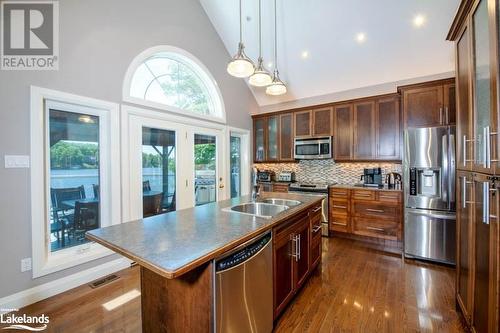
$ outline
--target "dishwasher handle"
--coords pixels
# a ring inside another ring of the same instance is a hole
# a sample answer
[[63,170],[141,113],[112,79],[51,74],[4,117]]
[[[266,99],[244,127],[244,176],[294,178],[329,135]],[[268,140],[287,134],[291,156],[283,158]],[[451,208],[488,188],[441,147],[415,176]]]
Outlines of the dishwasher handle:
[[231,269],[249,260],[255,256],[259,253],[271,242],[272,238],[272,233],[270,232],[265,235],[249,241],[229,253],[225,255],[221,258],[215,260],[215,269],[217,273]]

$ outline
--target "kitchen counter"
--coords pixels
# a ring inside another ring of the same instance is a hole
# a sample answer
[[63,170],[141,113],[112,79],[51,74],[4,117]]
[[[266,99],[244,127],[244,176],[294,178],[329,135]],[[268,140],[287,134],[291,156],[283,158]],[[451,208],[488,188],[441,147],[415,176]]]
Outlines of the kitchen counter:
[[382,188],[373,187],[369,187],[357,186],[353,184],[333,184],[335,185],[330,185],[329,188],[335,188],[354,189],[366,190],[381,191],[388,191],[403,192],[402,188],[398,189],[392,188],[387,188],[389,187],[385,186]]
[[85,235],[90,239],[118,253],[135,261],[140,265],[168,279],[173,279],[213,259],[231,249],[285,221],[291,216],[320,202],[321,198],[292,194],[267,192],[262,194],[260,198],[281,198],[298,200],[302,203],[270,219],[260,218],[221,210],[224,208],[251,201],[250,196],[246,196],[169,213],[90,231]]

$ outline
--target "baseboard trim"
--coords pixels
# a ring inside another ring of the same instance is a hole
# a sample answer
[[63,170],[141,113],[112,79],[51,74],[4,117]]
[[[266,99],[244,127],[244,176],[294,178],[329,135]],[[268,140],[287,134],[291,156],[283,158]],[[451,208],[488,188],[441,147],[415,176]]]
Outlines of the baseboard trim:
[[19,309],[58,294],[95,280],[99,278],[116,272],[125,268],[130,267],[131,261],[125,258],[120,258],[65,277],[40,285],[22,291],[2,298],[0,298],[0,309]]

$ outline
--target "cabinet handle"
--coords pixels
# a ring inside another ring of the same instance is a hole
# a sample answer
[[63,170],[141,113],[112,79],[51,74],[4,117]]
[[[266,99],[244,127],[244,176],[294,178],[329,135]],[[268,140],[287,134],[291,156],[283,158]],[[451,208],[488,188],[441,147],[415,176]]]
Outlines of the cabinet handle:
[[489,224],[489,218],[490,220],[489,211],[490,206],[489,195],[490,190],[489,187],[489,182],[483,182],[483,213],[482,222],[485,224]]
[[440,106],[439,110],[440,124],[443,124],[443,108],[441,107]]
[[445,111],[445,116],[446,124],[449,124],[449,109],[446,105],[444,109]]
[[462,207],[465,208],[467,204],[471,204],[475,203],[471,201],[467,201],[467,186],[468,184],[472,184],[474,182],[468,181],[467,180],[467,176],[463,176],[459,178],[461,178],[463,183],[462,184]]
[[462,141],[463,159],[463,166],[465,167],[467,166],[467,162],[472,162],[475,160],[471,159],[467,159],[467,145],[469,142],[473,142],[476,140],[472,139],[467,139],[467,135],[463,135]]
[[301,234],[297,235],[298,246],[297,247],[297,254],[296,261],[298,262],[300,260],[301,256],[301,235],[299,235]]
[[332,221],[332,224],[337,225],[343,226],[347,226],[347,223],[341,223]]
[[313,208],[313,213],[315,213],[321,210],[323,208],[320,206],[318,207],[314,209]]
[[486,168],[491,168],[491,162],[498,162],[498,159],[492,160],[491,157],[491,136],[496,136],[498,132],[491,132],[491,130],[490,126],[487,126],[483,128],[483,133],[484,139],[485,141],[483,146],[484,152],[484,165],[482,165]]
[[366,229],[371,230],[384,232],[385,230],[381,228],[367,226]]
[[345,209],[348,207],[344,206],[338,205],[333,205],[333,208],[338,208]]
[[322,228],[320,224],[319,226],[315,226],[312,230],[312,231],[314,234],[318,232]]
[[381,213],[384,213],[384,210],[377,209],[373,209],[367,208],[366,211]]
[[295,259],[295,261],[298,261],[297,256],[297,239],[295,235],[291,234],[290,237],[291,242],[292,240],[292,250],[291,257]]

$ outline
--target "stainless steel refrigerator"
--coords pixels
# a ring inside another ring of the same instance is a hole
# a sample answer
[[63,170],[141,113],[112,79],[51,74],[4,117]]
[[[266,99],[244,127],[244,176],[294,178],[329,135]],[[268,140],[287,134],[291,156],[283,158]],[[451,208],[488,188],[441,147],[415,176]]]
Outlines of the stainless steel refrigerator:
[[455,126],[443,126],[442,127],[420,128],[410,128],[406,130],[404,139],[405,147],[404,161],[403,165],[405,202],[404,242],[405,257],[455,264],[456,236],[455,185]]

